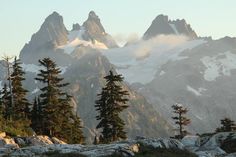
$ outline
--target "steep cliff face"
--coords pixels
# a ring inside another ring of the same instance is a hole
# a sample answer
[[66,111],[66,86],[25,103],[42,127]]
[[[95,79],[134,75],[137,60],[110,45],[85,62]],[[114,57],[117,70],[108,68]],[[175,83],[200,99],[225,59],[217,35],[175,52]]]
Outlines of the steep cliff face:
[[44,56],[48,54],[50,57],[53,56],[53,52],[57,51],[55,48],[58,46],[66,44],[68,40],[68,32],[64,25],[62,16],[57,13],[58,12],[53,12],[52,14],[47,17],[42,25],[39,30],[39,31],[32,35],[31,39],[23,48],[20,53],[20,57],[24,62],[28,63],[32,63],[37,61],[42,56]]

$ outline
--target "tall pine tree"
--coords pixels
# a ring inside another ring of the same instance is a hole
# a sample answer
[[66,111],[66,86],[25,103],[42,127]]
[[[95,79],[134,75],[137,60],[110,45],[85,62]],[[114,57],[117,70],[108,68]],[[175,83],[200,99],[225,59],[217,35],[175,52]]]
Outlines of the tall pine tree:
[[99,114],[96,118],[99,122],[96,128],[98,129],[102,129],[101,135],[99,139],[101,143],[108,143],[119,140],[127,138],[126,133],[124,130],[125,123],[124,122],[120,117],[119,115],[122,111],[128,107],[127,102],[128,91],[122,89],[122,87],[121,82],[122,82],[124,78],[120,75],[114,75],[112,71],[110,71],[108,75],[104,77],[106,81],[106,84],[104,88],[102,88],[102,92],[98,95],[99,99],[94,103],[96,103],[95,107]]
[[0,93],[0,113],[2,116],[2,117],[6,118],[6,110],[7,112],[6,108],[9,103],[10,105],[9,94],[8,96],[7,86],[8,85],[4,84],[3,88]]
[[22,82],[25,80],[24,76],[25,72],[23,71],[21,66],[20,65],[20,60],[18,60],[15,58],[13,66],[13,71],[11,75],[12,85],[12,91],[14,103],[13,102],[14,106],[12,107],[13,109],[13,119],[28,119],[29,117],[29,106],[30,104],[26,98],[27,92],[28,92],[27,90],[23,88]]
[[4,108],[3,113],[3,117],[7,120],[11,120],[12,118],[11,119],[12,115],[12,110],[11,101],[10,94],[7,87],[7,84],[5,83],[3,88],[1,92],[1,96],[2,106]]
[[[68,125],[71,124],[73,114],[71,103],[71,96],[67,94],[68,93],[62,91],[62,88],[67,86],[69,84],[67,83],[62,83],[63,79],[60,76],[61,71],[53,61],[49,58],[45,58],[41,60],[39,60],[40,65],[44,68],[40,70],[40,72],[35,79],[43,83],[44,87],[39,90],[41,90],[40,99],[41,100],[40,104],[42,112],[42,120],[41,118],[42,125],[43,131],[42,129],[43,134],[50,136],[54,136],[58,137],[63,138],[67,141],[69,141],[68,137],[64,133],[67,128],[68,130]],[[82,135],[82,130],[81,133]]]
[[187,132],[184,128],[184,126],[186,126],[190,124],[191,123],[190,119],[188,119],[185,115],[188,111],[187,107],[186,109],[182,104],[176,104],[172,106],[173,110],[173,112],[177,115],[171,118],[175,121],[176,126],[177,125],[178,125],[179,133],[180,134],[175,137],[182,139],[185,136]]

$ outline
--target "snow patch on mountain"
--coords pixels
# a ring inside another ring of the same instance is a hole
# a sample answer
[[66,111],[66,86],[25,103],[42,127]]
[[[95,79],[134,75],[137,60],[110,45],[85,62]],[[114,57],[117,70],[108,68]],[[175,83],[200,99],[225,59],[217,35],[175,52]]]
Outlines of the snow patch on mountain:
[[84,27],[80,27],[82,28],[80,30],[72,31],[69,32],[68,37],[69,40],[67,44],[65,45],[63,45],[56,48],[63,49],[64,49],[64,52],[68,54],[71,54],[74,50],[75,48],[81,46],[81,45],[83,46],[87,46],[85,47],[90,46],[91,48],[98,49],[108,49],[106,45],[105,44],[100,42],[96,40],[91,41],[91,40],[88,41],[84,39],[85,31]]
[[195,89],[192,87],[188,85],[187,86],[187,90],[191,92],[197,96],[202,96],[202,92],[206,91],[206,89],[205,88],[201,88]]
[[169,24],[174,31],[176,35],[179,35],[180,34],[177,29],[175,25],[176,24]]
[[37,65],[33,64],[24,64],[23,62],[22,67],[22,68],[25,72],[38,73],[39,71],[40,69],[41,71],[41,67]]
[[0,81],[0,90],[3,88],[2,83],[2,81]]
[[236,69],[236,61],[235,63],[236,58],[236,54],[234,54],[229,51],[226,52],[217,54],[218,55],[212,56],[206,56],[202,58],[201,57],[201,61],[206,68],[204,72],[204,79],[208,81],[215,81],[216,79],[217,78],[221,76],[230,76],[231,74],[231,70]]
[[149,40],[144,41],[140,41],[122,48],[103,51],[105,56],[109,59],[109,61],[117,67],[117,71],[123,75],[124,75],[126,81],[130,83],[140,83],[144,84],[148,83],[153,80],[154,76],[156,75],[159,70],[161,66],[169,61],[176,61],[183,60],[189,57],[181,54],[184,50],[193,48],[202,44],[206,42],[206,41],[200,39],[198,40],[194,40],[190,41],[186,36],[166,35],[161,35]]
[[165,74],[167,72],[163,71],[162,71],[158,74],[161,76]]
[[37,87],[30,93],[33,94],[34,94],[40,91],[41,90]]
[[[40,72],[38,71],[42,69],[42,67],[34,64],[24,64],[23,62],[22,67],[22,68],[25,72],[38,73]],[[64,74],[66,71],[68,67],[69,66],[58,66],[59,69],[60,67],[61,73],[62,74]]]

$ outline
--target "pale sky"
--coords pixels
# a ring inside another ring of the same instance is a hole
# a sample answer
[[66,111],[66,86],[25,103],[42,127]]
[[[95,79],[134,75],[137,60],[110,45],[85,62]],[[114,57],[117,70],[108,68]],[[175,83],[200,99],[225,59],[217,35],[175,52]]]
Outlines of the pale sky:
[[94,10],[100,18],[105,30],[110,34],[116,36],[128,36],[131,34],[137,34],[140,38],[150,25],[153,19],[160,14],[167,14],[171,19],[184,18],[189,23],[199,36],[211,36],[216,39],[226,36],[236,36],[236,0],[0,0],[0,55],[7,54],[14,55],[18,55],[24,44],[30,40],[32,34],[38,31],[45,18],[54,11],[56,11],[63,16],[65,25],[69,31],[74,23],[82,24],[87,18],[89,11]]

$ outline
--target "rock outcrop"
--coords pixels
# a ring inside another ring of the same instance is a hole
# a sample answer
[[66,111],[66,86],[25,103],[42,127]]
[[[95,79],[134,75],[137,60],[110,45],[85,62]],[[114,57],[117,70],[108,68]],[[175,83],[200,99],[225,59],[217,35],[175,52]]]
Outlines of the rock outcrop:
[[[31,140],[31,144],[22,148],[17,147],[8,147],[8,143],[0,147],[0,155],[16,156],[35,157],[45,156],[46,157],[51,155],[54,156],[63,156],[70,155],[74,156],[93,157],[101,157],[110,156],[116,154],[125,157],[131,157],[140,152],[144,148],[160,149],[173,150],[180,150],[184,152],[190,151],[200,157],[235,157],[235,153],[227,154],[221,147],[221,143],[217,142],[226,140],[230,135],[231,139],[236,137],[236,133],[228,132],[230,133],[220,133],[213,135],[209,135],[206,140],[205,136],[201,137],[197,136],[188,136],[184,137],[181,141],[175,139],[167,138],[153,138],[137,137],[136,139],[117,142],[110,144],[92,145],[68,144],[64,143],[58,139],[54,138],[50,138],[46,136],[39,136],[23,138],[22,140],[26,142]],[[11,139],[12,142],[17,139]],[[53,142],[55,140],[58,142]]]

